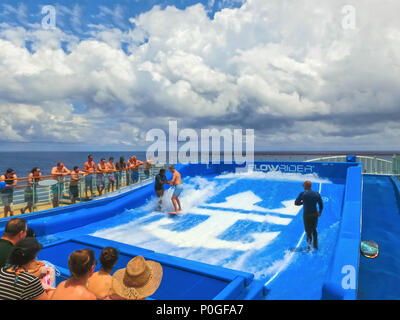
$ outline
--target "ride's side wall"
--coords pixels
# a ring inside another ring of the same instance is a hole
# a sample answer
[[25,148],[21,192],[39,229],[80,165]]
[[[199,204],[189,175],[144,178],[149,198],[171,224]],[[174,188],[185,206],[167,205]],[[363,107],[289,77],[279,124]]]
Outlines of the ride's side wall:
[[[26,214],[21,217],[28,221],[28,226],[32,228],[38,236],[48,235],[69,230],[111,217],[128,209],[134,208],[144,204],[154,193],[154,182],[126,192],[125,193],[106,198],[93,200],[89,202],[41,211],[30,214]],[[0,221],[0,227],[3,231],[5,224],[12,218],[7,218]]]
[[322,299],[333,300],[355,300],[357,296],[358,273],[360,256],[359,257],[361,236],[361,210],[362,182],[361,165],[354,167],[349,167],[347,171],[347,175],[341,223],[336,246],[334,251],[325,282],[322,289]]
[[[325,162],[280,162],[270,161],[268,162],[256,162],[249,168],[253,168],[256,171],[269,172],[276,171],[284,173],[294,173],[306,175],[307,174],[315,174],[322,178],[326,178],[335,183],[345,183],[347,174],[347,169],[350,167],[358,166],[358,163],[350,162],[335,163]],[[246,171],[250,169],[244,164],[237,164],[233,163],[229,164],[224,163],[216,164],[209,163],[211,164],[181,164],[174,166],[183,176],[188,176],[217,174]]]

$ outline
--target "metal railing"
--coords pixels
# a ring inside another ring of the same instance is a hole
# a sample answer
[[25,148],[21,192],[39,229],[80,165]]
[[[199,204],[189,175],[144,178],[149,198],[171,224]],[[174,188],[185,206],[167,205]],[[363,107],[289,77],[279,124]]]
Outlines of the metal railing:
[[[400,160],[395,154],[391,161],[375,157],[367,156],[356,156],[356,162],[362,163],[362,172],[366,174],[382,174],[386,175],[399,174],[400,168]],[[347,155],[338,155],[336,156],[331,156],[323,157],[307,160],[306,162],[347,162]]]
[[[14,179],[17,180],[17,184],[6,192],[5,189],[0,190],[0,218],[11,216],[8,211],[5,217],[5,208],[9,204],[13,216],[19,215],[25,213],[35,212],[44,210],[88,201],[118,192],[124,192],[124,189],[129,190],[131,186],[153,180],[161,168],[166,169],[166,164],[153,164],[150,169],[138,168],[138,180],[132,184],[132,170],[125,170],[106,173],[80,174],[79,180],[71,185],[70,175],[65,176],[62,181],[55,181],[52,176],[41,176],[40,178],[34,177],[29,180],[27,177]],[[47,184],[56,183],[51,185],[44,185]]]

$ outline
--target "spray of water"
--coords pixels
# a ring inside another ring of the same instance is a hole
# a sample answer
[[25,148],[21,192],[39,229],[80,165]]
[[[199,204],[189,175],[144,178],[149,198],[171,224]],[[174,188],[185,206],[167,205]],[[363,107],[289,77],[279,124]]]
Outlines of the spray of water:
[[308,180],[314,183],[332,183],[329,179],[324,178],[320,178],[316,173],[309,174],[291,173],[286,173],[279,171],[271,171],[267,172],[259,171],[255,171],[249,170],[249,171],[233,173],[226,173],[218,176],[214,179],[231,179],[235,180],[242,179],[258,180],[281,181],[290,181],[295,182],[293,181],[302,182]]
[[[297,182],[307,180],[317,183],[332,183],[328,180],[319,178],[315,173],[306,175],[277,172],[243,172],[223,174],[210,180],[203,177],[187,177],[183,179],[184,189],[180,197],[183,210],[178,216],[170,217],[167,212],[173,211],[171,199],[173,188],[166,190],[163,198],[161,211],[156,211],[158,200],[154,195],[144,206],[123,213],[132,215],[132,222],[97,231],[93,235],[153,250],[162,253],[207,263],[245,271],[253,272],[256,278],[263,278],[287,267],[294,259],[293,253],[281,248],[279,255],[273,255],[278,258],[266,264],[260,264],[252,258],[265,249],[259,247],[247,249],[246,242],[222,240],[215,235],[220,225],[230,220],[235,221],[234,216],[240,214],[233,208],[226,208],[218,214],[214,224],[208,223],[206,228],[201,227],[204,219],[189,229],[190,238],[185,238],[185,233],[181,230],[188,231],[183,227],[187,220],[192,217],[207,216],[207,209],[201,208],[212,198],[239,180],[251,180],[254,184],[258,184],[260,180]],[[215,210],[211,208],[205,222],[210,222]],[[252,199],[245,196],[241,201],[249,203]],[[137,212],[145,214],[138,218]],[[273,242],[276,237],[274,235],[269,242]],[[270,222],[275,225],[276,221],[272,219]],[[247,219],[244,215],[240,219]]]

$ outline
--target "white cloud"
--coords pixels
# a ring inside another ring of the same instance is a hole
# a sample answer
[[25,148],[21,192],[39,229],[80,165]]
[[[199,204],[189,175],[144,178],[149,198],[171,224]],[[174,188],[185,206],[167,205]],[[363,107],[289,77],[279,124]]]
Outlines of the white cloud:
[[[256,129],[256,137],[266,137],[267,141],[259,140],[265,145],[278,147],[285,143],[293,145],[304,144],[310,139],[317,139],[322,146],[352,144],[398,148],[399,127],[396,123],[400,100],[399,80],[400,72],[400,24],[396,14],[400,8],[400,3],[394,0],[382,4],[374,0],[356,4],[356,30],[344,30],[342,25],[344,1],[329,1],[249,0],[239,8],[227,8],[228,4],[211,19],[207,16],[208,10],[217,4],[210,0],[206,8],[201,3],[182,10],[170,6],[163,9],[157,7],[130,20],[134,29],[123,32],[115,22],[113,27],[99,24],[89,26],[91,39],[80,39],[59,29],[48,31],[20,26],[16,28],[3,23],[0,29],[0,108],[25,105],[39,107],[60,128],[71,131],[64,136],[72,139],[100,129],[105,131],[104,140],[126,144],[139,142],[148,128],[166,127],[168,118],[175,118],[185,125],[197,128],[222,125]],[[63,134],[52,126],[47,134],[42,126],[34,126],[27,132],[15,129],[16,124],[6,124],[3,137],[20,141],[29,141],[30,137],[63,140]],[[52,105],[71,106],[73,101],[79,101],[86,106],[84,115],[75,115],[72,107],[68,107],[65,117],[57,117]],[[124,14],[120,5],[113,8],[100,7],[98,17],[118,19]],[[31,112],[23,108],[13,115],[24,123],[23,112]],[[73,12],[65,12],[76,18],[81,14],[81,8],[76,7]],[[390,123],[391,130],[385,130],[385,124]],[[26,49],[27,43],[31,43],[31,50]],[[128,43],[127,52],[121,49]],[[112,125],[106,124],[112,118]]]

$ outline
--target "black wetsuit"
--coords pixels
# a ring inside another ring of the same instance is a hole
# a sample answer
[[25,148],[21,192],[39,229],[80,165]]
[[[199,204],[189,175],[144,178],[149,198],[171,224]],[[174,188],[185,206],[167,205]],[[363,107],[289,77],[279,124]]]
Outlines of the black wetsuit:
[[166,175],[162,175],[158,174],[157,176],[156,174],[155,181],[155,189],[156,191],[163,190],[164,188],[164,183],[168,182],[167,181],[166,177],[164,176]]
[[[295,201],[295,205],[299,206],[303,204],[303,218],[305,229],[307,236],[307,241],[310,246],[313,242],[313,247],[317,249],[318,247],[318,237],[316,228],[318,223],[318,212],[322,213],[323,207],[322,199],[319,193],[312,190],[306,190],[303,192],[301,192]],[[319,207],[319,211],[317,211],[317,203]]]

